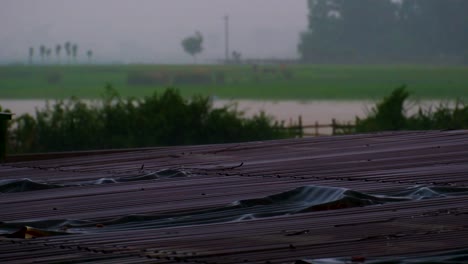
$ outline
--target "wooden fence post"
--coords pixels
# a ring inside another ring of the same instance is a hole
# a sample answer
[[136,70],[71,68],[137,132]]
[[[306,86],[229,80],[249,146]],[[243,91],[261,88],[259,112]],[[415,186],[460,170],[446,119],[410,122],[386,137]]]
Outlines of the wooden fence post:
[[315,121],[314,128],[314,136],[317,137],[319,136],[319,125],[318,121]]
[[336,121],[333,117],[332,122],[332,135],[335,135],[336,131]]
[[8,120],[12,120],[11,119],[12,114],[7,112],[0,112],[0,158],[0,162],[4,162],[6,157],[6,147],[8,138],[7,135],[7,127]]
[[299,114],[298,121],[299,137],[302,138],[303,138],[303,133],[304,133],[303,129],[302,120],[302,116],[300,115]]

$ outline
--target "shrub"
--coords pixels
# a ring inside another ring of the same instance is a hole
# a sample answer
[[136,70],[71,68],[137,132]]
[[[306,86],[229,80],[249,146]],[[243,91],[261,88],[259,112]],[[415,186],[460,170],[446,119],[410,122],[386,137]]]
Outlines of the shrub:
[[405,100],[410,96],[405,86],[403,86],[396,89],[392,92],[390,96],[386,97],[373,108],[371,112],[367,117],[368,118],[362,120],[358,118],[356,120],[356,131],[370,132],[374,131],[391,130],[398,130],[406,128],[406,120],[404,108],[404,104]]
[[[369,115],[365,119],[356,118],[355,128],[353,132],[368,132],[383,131],[406,130],[422,130],[445,129],[468,129],[468,106],[459,101],[456,104],[455,108],[452,108],[447,105],[439,105],[434,112],[432,109],[426,110],[419,108],[416,114],[408,117],[405,112],[404,105],[409,96],[409,93],[404,86],[394,89],[390,96],[386,97],[374,107]],[[347,132],[351,132],[349,129]]]
[[99,104],[90,105],[74,97],[67,101],[58,101],[52,105],[48,104],[44,110],[37,110],[34,117],[27,115],[20,116],[12,127],[10,132],[15,138],[10,144],[10,151],[18,153],[31,152],[65,151],[116,148],[141,147],[169,145],[178,145],[234,142],[283,138],[291,136],[282,125],[274,124],[271,118],[262,113],[249,119],[243,117],[242,113],[231,107],[213,109],[212,104],[208,97],[195,96],[189,100],[183,98],[177,90],[170,88],[161,94],[154,94],[139,100],[132,98],[122,99],[116,91],[109,86]]

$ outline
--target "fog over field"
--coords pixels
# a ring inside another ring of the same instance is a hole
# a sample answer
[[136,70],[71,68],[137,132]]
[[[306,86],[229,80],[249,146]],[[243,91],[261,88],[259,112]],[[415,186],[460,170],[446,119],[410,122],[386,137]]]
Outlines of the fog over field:
[[273,57],[286,58],[297,57],[297,46],[299,39],[299,33],[307,29],[307,2],[302,0],[186,0],[46,0],[2,0],[0,11],[0,38],[2,42],[0,49],[0,63],[23,62],[27,60],[29,46],[33,46],[36,50],[42,45],[52,48],[67,41],[78,44],[78,56],[81,61],[86,59],[85,52],[89,49],[93,50],[95,62],[160,63],[178,63],[193,62],[183,50],[180,43],[182,39],[198,30],[204,35],[204,50],[198,61],[203,62],[224,58],[224,16],[229,14],[230,50],[236,50],[242,53],[243,57]]

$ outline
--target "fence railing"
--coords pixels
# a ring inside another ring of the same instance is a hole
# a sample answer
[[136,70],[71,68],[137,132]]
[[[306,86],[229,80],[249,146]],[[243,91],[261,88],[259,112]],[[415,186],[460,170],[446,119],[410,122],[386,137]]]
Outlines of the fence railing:
[[331,120],[331,123],[327,124],[320,124],[317,120],[314,124],[304,125],[302,122],[302,117],[299,115],[297,123],[291,120],[289,121],[289,125],[285,127],[289,132],[297,137],[313,137],[331,135],[343,134],[350,133],[354,133],[355,125],[350,123],[344,124],[338,123],[335,118]]

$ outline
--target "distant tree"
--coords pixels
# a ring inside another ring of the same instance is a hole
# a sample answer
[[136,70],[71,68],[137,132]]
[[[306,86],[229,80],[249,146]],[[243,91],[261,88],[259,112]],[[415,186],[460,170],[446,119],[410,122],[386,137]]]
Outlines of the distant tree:
[[309,10],[309,30],[302,34],[298,50],[304,61],[318,63],[367,63],[424,61],[431,62],[446,58],[452,58],[452,61],[459,60],[468,53],[468,35],[466,30],[468,26],[468,0],[404,0],[400,1],[388,0],[308,0]]
[[236,51],[233,51],[232,54],[232,56],[234,63],[238,63],[237,64],[241,63],[241,56],[242,56],[240,52]]
[[62,47],[60,44],[57,44],[55,48],[55,52],[57,59],[57,61],[60,65],[60,54]]
[[71,47],[71,43],[67,41],[64,45],[64,46],[67,56],[68,63],[70,63],[70,59],[72,52]]
[[46,54],[46,47],[44,45],[40,45],[39,51],[40,51],[41,62],[44,63],[45,58]]
[[196,54],[201,53],[203,50],[202,44],[203,40],[203,37],[200,32],[197,31],[193,36],[190,36],[182,40],[182,45],[185,51],[186,52],[191,55],[194,59],[194,63],[196,64]]
[[405,31],[412,46],[412,52],[416,52],[423,56],[466,56],[468,53],[468,36],[467,32],[468,24],[468,1],[464,0],[404,0],[401,5],[402,21]]
[[300,43],[298,48],[303,60],[312,62],[327,63],[342,63],[346,61],[351,62],[372,61],[379,57],[393,57],[392,51],[398,50],[397,44],[401,43],[394,40],[395,30],[398,19],[397,13],[398,9],[398,5],[390,0],[355,0],[351,1],[347,0],[309,0],[309,31],[302,34]]
[[93,55],[93,51],[92,50],[88,50],[86,54],[87,54],[89,64],[91,64],[91,59]]
[[50,62],[50,59],[52,51],[50,48],[47,48],[45,52],[47,58],[47,62],[51,63]]
[[35,48],[31,47],[29,49],[29,64],[32,64],[33,63],[34,49]]
[[77,56],[78,48],[77,44],[73,44],[72,47],[72,54],[75,64],[77,61]]

